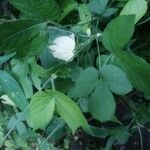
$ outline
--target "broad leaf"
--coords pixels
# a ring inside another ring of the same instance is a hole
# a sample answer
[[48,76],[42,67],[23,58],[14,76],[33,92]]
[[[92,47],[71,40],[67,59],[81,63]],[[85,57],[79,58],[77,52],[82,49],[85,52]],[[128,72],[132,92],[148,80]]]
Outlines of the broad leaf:
[[135,22],[135,23],[139,21],[145,14],[147,10],[148,6],[146,0],[129,0],[125,6],[124,7],[120,14],[121,15],[129,15],[134,14],[136,15]]
[[3,90],[8,96],[16,105],[17,106],[22,110],[25,110],[27,107],[28,103],[22,90],[20,86],[17,82],[11,75],[4,71],[0,70],[0,86],[1,86]]
[[125,16],[120,16],[112,20],[106,27],[103,33],[102,40],[102,42],[105,48],[110,51],[113,52],[119,51],[122,50],[122,49],[129,41],[132,36],[132,35],[134,31],[134,26],[135,16],[133,15],[123,15]]
[[[37,46],[38,46],[40,46],[40,41],[38,40],[36,43],[36,46],[37,45],[34,49],[33,45],[33,41],[35,46],[35,39],[37,38],[39,39],[42,35],[42,38],[45,34],[44,40],[46,38],[47,40],[48,35],[46,31],[46,27],[47,27],[46,23],[39,23],[39,21],[23,20],[18,20],[16,21],[5,22],[1,24],[0,25],[0,51],[6,51],[10,50],[17,51],[19,55],[24,55],[31,49],[33,50],[31,51],[37,50]],[[43,37],[41,40],[43,41]]]
[[106,83],[110,89],[110,90],[116,94],[120,95],[124,95],[130,92],[131,90],[132,92],[132,86],[127,78],[126,74],[119,68],[117,66],[111,65],[104,65],[101,70],[101,71],[103,78],[104,82],[106,82]]
[[51,119],[53,115],[54,110],[56,104],[56,111],[63,119],[68,125],[71,129],[73,133],[75,132],[77,128],[82,127],[87,131],[89,132],[91,131],[86,120],[83,115],[79,108],[70,98],[59,92],[51,90],[50,90],[46,92],[48,93],[42,92],[42,91],[35,94],[32,98],[30,104],[29,122],[32,123],[32,127],[35,129],[41,128],[45,126]]
[[108,88],[105,82],[101,81],[97,86],[93,94],[91,95],[89,103],[89,110],[93,117],[98,120],[102,122],[103,122],[107,121],[112,120],[112,119],[114,115],[116,106],[115,105],[115,101],[111,92]]
[[98,78],[99,73],[98,72],[95,68],[90,67],[86,69],[80,73],[79,78],[75,84],[75,90],[76,96],[81,97],[83,97],[89,95],[94,89],[98,81],[99,81]]
[[31,124],[34,130],[38,129],[39,128],[43,128],[51,119],[53,115],[55,107],[55,97],[49,93],[46,93],[41,91],[37,93],[32,97],[29,107],[29,121]]
[[47,20],[57,20],[59,17],[61,13],[59,6],[55,0],[20,0],[22,1],[18,0],[9,0],[9,1],[13,6],[17,8],[23,13],[25,17],[35,19],[35,18]]
[[71,100],[70,98],[63,94],[59,92],[50,91],[50,92],[55,94],[56,102],[57,100],[56,105],[56,109],[57,113],[61,116],[71,129],[73,133],[80,127],[81,127],[87,131],[87,132],[91,132],[88,124],[85,118],[79,108],[76,104],[76,103]]
[[126,52],[119,52],[121,53],[116,53],[116,55],[119,59],[120,61],[120,67],[121,67],[126,70],[124,71],[126,72],[129,79],[134,87],[145,94],[145,95],[150,97],[150,65],[145,61],[141,58],[130,53]]

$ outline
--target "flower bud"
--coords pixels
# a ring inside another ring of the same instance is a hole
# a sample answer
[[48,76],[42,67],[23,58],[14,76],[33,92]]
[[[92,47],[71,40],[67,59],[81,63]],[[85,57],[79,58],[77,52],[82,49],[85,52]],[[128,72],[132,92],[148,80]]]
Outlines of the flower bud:
[[91,29],[89,28],[86,30],[86,34],[89,36],[91,36]]

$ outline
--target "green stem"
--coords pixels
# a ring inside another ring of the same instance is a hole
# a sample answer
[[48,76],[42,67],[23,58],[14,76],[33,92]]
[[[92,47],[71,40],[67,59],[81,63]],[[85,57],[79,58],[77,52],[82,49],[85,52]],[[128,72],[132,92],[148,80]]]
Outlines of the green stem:
[[52,74],[51,78],[52,90],[55,91],[55,85],[54,80],[58,77],[54,74]]
[[98,38],[96,38],[96,42],[97,46],[98,56],[99,68],[98,69],[100,70],[102,66],[101,62],[100,53],[100,49],[98,41]]
[[55,91],[55,88],[54,79],[51,79],[52,87],[53,91]]

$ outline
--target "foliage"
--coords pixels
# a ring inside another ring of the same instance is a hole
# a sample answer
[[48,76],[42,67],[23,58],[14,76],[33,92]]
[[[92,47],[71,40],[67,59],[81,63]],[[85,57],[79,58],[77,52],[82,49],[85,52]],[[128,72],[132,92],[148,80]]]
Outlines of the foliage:
[[[149,30],[144,32],[144,28],[150,25],[149,20],[150,11],[149,9],[150,1],[142,0],[76,0],[8,0],[2,0],[0,3],[1,10],[0,15],[0,106],[1,109],[0,116],[0,145],[2,149],[11,150],[21,149],[25,150],[32,149],[48,150],[65,149],[71,149],[71,141],[78,141],[84,145],[82,149],[98,149],[102,147],[107,150],[114,149],[117,144],[121,147],[128,142],[134,133],[139,132],[141,150],[143,147],[142,127],[149,131],[148,127],[144,125],[150,121],[149,99],[150,100],[150,59],[149,47],[150,49]],[[100,145],[91,147],[90,142],[86,144],[80,139],[80,132],[86,137],[92,137],[100,139],[107,139],[104,145]]]

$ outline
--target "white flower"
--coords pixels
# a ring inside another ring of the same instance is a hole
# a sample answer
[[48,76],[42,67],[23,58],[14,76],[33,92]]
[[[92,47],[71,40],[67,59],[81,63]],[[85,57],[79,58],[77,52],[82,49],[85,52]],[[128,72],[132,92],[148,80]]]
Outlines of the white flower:
[[74,54],[75,44],[75,38],[73,33],[72,35],[68,36],[63,36],[59,37],[54,40],[52,45],[49,46],[49,47],[52,51],[53,56],[61,60],[68,61],[72,58],[73,58]]

